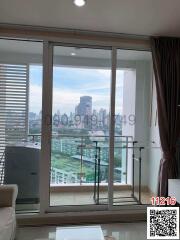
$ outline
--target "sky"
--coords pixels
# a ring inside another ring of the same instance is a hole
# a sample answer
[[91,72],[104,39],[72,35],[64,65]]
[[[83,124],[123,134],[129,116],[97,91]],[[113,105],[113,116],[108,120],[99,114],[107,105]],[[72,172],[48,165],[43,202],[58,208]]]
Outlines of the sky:
[[[100,69],[64,67],[53,67],[53,114],[59,110],[61,114],[73,112],[74,114],[75,108],[79,102],[81,96],[92,96],[92,101],[93,109],[96,109],[98,111],[102,108],[109,111],[110,99],[110,86],[111,74],[110,70],[104,69]],[[32,65],[30,67],[30,82],[29,111],[39,113],[42,108],[42,66]],[[123,92],[123,88],[124,70],[117,70],[116,97],[116,112],[120,113],[122,112]]]

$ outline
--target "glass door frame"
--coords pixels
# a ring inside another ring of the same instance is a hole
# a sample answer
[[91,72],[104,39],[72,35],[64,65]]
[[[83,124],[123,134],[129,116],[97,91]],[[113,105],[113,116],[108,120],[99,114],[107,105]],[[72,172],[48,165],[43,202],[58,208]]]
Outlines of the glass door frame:
[[[52,116],[52,107],[53,75],[53,48],[57,46],[89,48],[90,49],[102,49],[111,51],[113,49],[110,47],[106,47],[83,44],[60,43],[52,42],[45,42],[44,45],[44,57],[43,86],[43,101],[42,120],[43,118],[42,125],[42,146],[41,165],[41,169],[43,167],[42,172],[46,172],[43,177],[41,181],[41,189],[43,189],[41,195],[43,200],[43,204],[41,207],[41,212],[44,212],[44,210],[47,212],[58,212],[71,211],[75,212],[91,210],[108,210],[108,205],[93,205],[63,206],[50,206],[50,177],[51,155],[51,138]],[[44,186],[46,182],[46,187]],[[112,70],[112,65],[111,68]]]
[[[103,211],[122,210],[132,211],[133,210],[142,210],[146,209],[146,206],[139,205],[135,205],[113,206],[113,196],[114,174],[114,135],[115,123],[114,119],[115,115],[116,81],[117,54],[117,50],[121,47],[107,46],[99,46],[98,44],[80,43],[69,41],[69,44],[64,40],[61,42],[53,42],[45,41],[43,49],[43,88],[42,111],[42,141],[40,167],[40,214],[49,213],[72,212],[95,211],[99,210]],[[109,137],[109,162],[108,185],[108,205],[94,205],[64,206],[50,206],[50,180],[51,158],[51,138],[52,116],[52,101],[53,79],[53,47],[58,46],[89,48],[95,48],[100,49],[111,50],[111,77],[110,100],[110,114]]]

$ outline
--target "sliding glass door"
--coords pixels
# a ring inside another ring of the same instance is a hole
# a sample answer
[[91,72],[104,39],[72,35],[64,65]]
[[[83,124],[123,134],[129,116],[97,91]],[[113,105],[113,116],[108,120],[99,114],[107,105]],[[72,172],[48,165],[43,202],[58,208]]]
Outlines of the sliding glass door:
[[148,160],[148,150],[150,143],[148,143],[149,115],[149,93],[151,77],[152,64],[151,57],[151,53],[146,51],[141,51],[117,49],[116,66],[116,89],[115,110],[116,122],[115,120],[114,141],[114,160],[113,193],[113,206],[116,207],[124,205],[131,205],[150,204],[151,194],[148,189]]
[[[144,179],[143,172],[147,165],[140,162],[145,156],[143,149],[143,141],[147,136],[142,133],[141,127],[146,128],[148,123],[143,121],[147,117],[148,105],[148,98],[145,100],[145,95],[149,82],[151,67],[151,56],[148,52],[144,52],[116,49],[105,49],[72,45],[63,45],[50,44],[50,55],[52,60],[49,64],[49,69],[51,84],[47,92],[52,93],[49,100],[45,100],[49,105],[46,120],[49,131],[48,135],[49,161],[47,168],[49,172],[49,189],[48,193],[49,201],[48,206],[55,211],[61,210],[102,209],[108,209],[119,208],[123,205],[138,205],[147,202],[147,192],[143,193],[142,190],[147,188],[143,184]],[[137,92],[142,83],[144,84],[142,90],[137,97]],[[145,197],[145,202],[141,198]]]
[[51,141],[51,156],[50,197],[50,206],[84,205],[107,204],[108,190],[109,143],[109,117],[110,95],[111,69],[111,50],[89,48],[78,46],[53,46],[53,71],[52,104],[52,118]]
[[[61,211],[78,211],[83,209],[96,210],[121,209],[122,205],[137,205],[150,203],[151,189],[155,182],[148,176],[153,176],[154,162],[150,161],[151,155],[148,151],[150,144],[149,125],[152,129],[153,117],[155,127],[157,120],[157,113],[150,104],[151,99],[150,92],[151,87],[152,67],[151,53],[146,51],[124,50],[113,47],[105,47],[71,44],[60,44],[52,42],[36,42],[1,39],[0,44],[0,144],[0,184],[18,184],[19,190],[16,209],[22,211]],[[147,172],[149,166],[151,173]]]

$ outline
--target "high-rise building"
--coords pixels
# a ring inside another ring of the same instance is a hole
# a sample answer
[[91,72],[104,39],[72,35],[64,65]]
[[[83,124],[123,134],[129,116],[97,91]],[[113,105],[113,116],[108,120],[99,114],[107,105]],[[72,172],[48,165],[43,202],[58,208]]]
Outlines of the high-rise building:
[[80,98],[80,102],[76,108],[75,109],[76,114],[80,116],[81,120],[81,126],[82,128],[91,129],[91,124],[92,108],[92,97],[90,96],[83,96],[81,97]]
[[77,114],[81,116],[88,116],[92,115],[92,97],[90,96],[84,96],[80,97],[80,102],[77,107]]

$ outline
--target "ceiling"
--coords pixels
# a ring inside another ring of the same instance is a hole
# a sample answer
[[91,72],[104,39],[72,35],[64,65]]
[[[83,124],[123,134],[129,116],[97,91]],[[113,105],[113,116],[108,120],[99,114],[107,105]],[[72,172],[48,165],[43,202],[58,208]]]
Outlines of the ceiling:
[[79,8],[73,5],[72,0],[15,0],[0,0],[0,23],[22,24],[29,25],[51,27],[65,28],[86,30],[111,32],[128,34],[145,35],[180,36],[180,0],[87,0],[87,4],[83,7]]

